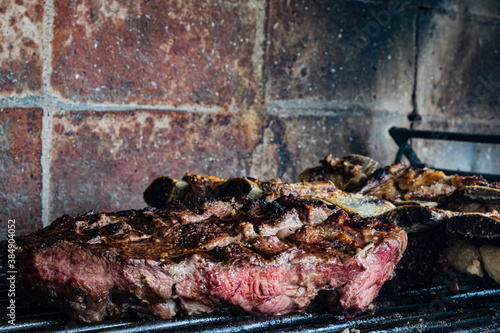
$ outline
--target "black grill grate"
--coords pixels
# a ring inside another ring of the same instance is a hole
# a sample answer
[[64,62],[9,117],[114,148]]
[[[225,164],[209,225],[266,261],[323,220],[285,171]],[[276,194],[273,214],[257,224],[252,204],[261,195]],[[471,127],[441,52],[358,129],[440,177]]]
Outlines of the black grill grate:
[[403,288],[395,289],[389,284],[383,287],[375,303],[376,307],[373,313],[362,313],[351,319],[347,319],[340,313],[314,312],[276,317],[259,317],[247,314],[227,312],[200,316],[179,318],[172,320],[153,320],[135,317],[108,320],[94,324],[82,324],[70,320],[56,310],[33,304],[22,304],[20,299],[16,299],[16,326],[9,325],[5,310],[9,302],[5,280],[5,269],[0,271],[0,305],[3,311],[0,332],[154,332],[174,332],[178,333],[191,332],[228,332],[348,332],[386,332],[500,332],[500,285],[487,278],[482,279],[480,283],[464,283],[459,286],[459,291],[453,291],[443,282],[430,287],[424,287],[417,283]]
[[[429,167],[433,169],[438,169],[422,162],[409,144],[409,140],[413,138],[432,140],[469,142],[472,143],[477,143],[500,144],[500,135],[486,134],[475,134],[455,132],[445,132],[420,130],[392,127],[389,131],[390,134],[399,147],[395,160],[395,163],[401,162],[403,155],[407,157],[412,166],[420,168]],[[448,174],[462,174],[467,175],[472,173],[458,170],[439,169]],[[481,174],[485,179],[492,181],[496,180],[500,178],[500,174]]]

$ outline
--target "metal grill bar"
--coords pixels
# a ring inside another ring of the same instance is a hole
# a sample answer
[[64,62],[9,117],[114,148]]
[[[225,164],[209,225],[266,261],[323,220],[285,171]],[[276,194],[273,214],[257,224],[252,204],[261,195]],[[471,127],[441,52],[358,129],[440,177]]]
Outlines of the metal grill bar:
[[[407,157],[411,164],[413,166],[421,168],[427,167],[431,167],[422,162],[409,144],[409,140],[412,138],[426,139],[431,140],[454,141],[477,143],[500,144],[500,135],[486,134],[476,134],[452,132],[431,131],[392,127],[389,131],[390,134],[399,147],[395,160],[395,164],[401,162],[403,155]],[[463,172],[458,170],[438,169],[448,174],[470,174],[470,172]],[[498,174],[482,174],[482,176],[489,180],[494,180],[500,177]]]
[[456,132],[444,132],[438,131],[418,130],[403,128],[392,127],[389,132],[393,137],[399,141],[408,138],[418,138],[436,140],[471,142],[481,143],[500,144],[500,135],[486,134],[476,134]]

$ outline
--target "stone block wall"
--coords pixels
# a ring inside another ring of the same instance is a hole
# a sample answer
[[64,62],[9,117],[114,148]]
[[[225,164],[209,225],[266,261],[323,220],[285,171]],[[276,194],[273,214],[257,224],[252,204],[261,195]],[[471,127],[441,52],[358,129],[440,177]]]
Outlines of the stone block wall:
[[[328,154],[361,153],[387,164],[393,162],[397,148],[387,132],[393,126],[500,134],[500,122],[500,5],[494,0],[457,1],[337,0],[264,0],[236,1],[169,0],[165,1],[18,0],[0,2],[0,235],[4,238],[8,218],[16,220],[18,235],[44,227],[63,214],[76,215],[92,210],[107,211],[145,207],[141,193],[154,178],[163,175],[180,177],[187,171],[229,177],[239,175],[290,180]],[[472,146],[463,154],[428,143],[413,143],[432,164],[446,159],[473,169],[486,160],[485,169],[498,168],[500,155],[491,147]],[[480,158],[485,151],[490,160]]]

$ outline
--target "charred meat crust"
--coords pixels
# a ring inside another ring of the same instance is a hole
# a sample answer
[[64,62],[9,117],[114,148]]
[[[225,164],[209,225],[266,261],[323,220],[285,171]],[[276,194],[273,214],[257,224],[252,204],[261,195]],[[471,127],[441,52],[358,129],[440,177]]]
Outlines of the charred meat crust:
[[101,214],[89,214],[76,217],[62,216],[50,226],[31,235],[17,238],[19,261],[25,263],[19,269],[19,280],[25,289],[59,308],[73,318],[86,322],[92,322],[131,311],[153,314],[160,318],[170,318],[180,312],[191,314],[213,311],[218,308],[230,306],[258,314],[277,315],[305,309],[321,290],[335,293],[338,307],[345,309],[363,309],[373,300],[382,284],[392,277],[394,268],[406,247],[406,233],[395,225],[382,222],[374,218],[365,219],[325,204],[282,197],[275,200],[265,198],[254,200],[245,198],[205,199],[187,202],[171,202],[164,208]]
[[320,161],[321,166],[307,169],[299,175],[297,181],[301,182],[320,181],[332,181],[339,189],[347,191],[355,191],[367,181],[368,177],[374,173],[379,168],[379,164],[375,161],[365,156],[353,154],[337,158],[336,158],[331,155],[326,156],[324,160]]
[[332,181],[338,189],[349,192],[375,196],[389,201],[397,205],[406,204],[416,204],[421,203],[426,206],[459,212],[491,212],[500,210],[500,182],[489,182],[481,176],[473,175],[446,175],[441,171],[426,168],[422,169],[408,166],[401,163],[397,163],[381,168],[378,163],[367,157],[356,155],[349,155],[338,158],[328,155],[324,160],[320,161],[321,165],[304,171],[297,179],[302,182],[321,181]]
[[226,179],[217,177],[191,173],[186,173],[182,180],[170,177],[160,177],[155,179],[148,187],[143,194],[143,198],[148,205],[154,207],[159,208],[174,200],[184,201],[195,200],[198,198],[212,198],[235,197],[245,196],[251,199],[256,199],[270,195],[279,196],[294,196],[298,197],[320,195],[330,192],[336,189],[335,185],[330,181],[318,181],[298,183],[283,183],[278,179],[273,179],[264,181],[249,177],[237,177]]
[[447,225],[449,231],[461,235],[469,237],[473,237],[496,240],[500,240],[500,215],[496,212],[492,213],[465,213],[452,217],[448,220]]

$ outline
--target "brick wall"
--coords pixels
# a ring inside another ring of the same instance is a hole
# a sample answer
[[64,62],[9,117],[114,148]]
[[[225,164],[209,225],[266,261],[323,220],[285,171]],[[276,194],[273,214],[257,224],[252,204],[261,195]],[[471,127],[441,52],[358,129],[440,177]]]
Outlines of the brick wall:
[[[327,154],[362,153],[388,164],[394,159],[396,147],[386,132],[392,126],[499,133],[500,59],[500,4],[495,0],[389,1],[300,1],[276,0],[225,1],[177,0],[162,1],[20,0],[0,2],[0,225],[4,236],[7,219],[15,217],[19,234],[34,231],[63,214],[76,215],[90,210],[105,211],[143,207],[142,193],[151,180],[160,175],[182,176],[185,171],[213,174],[224,177],[242,175],[293,180],[302,169],[313,165]],[[444,151],[420,144],[430,159]],[[472,147],[468,156],[476,156],[479,148]],[[498,167],[498,154],[489,154]]]

